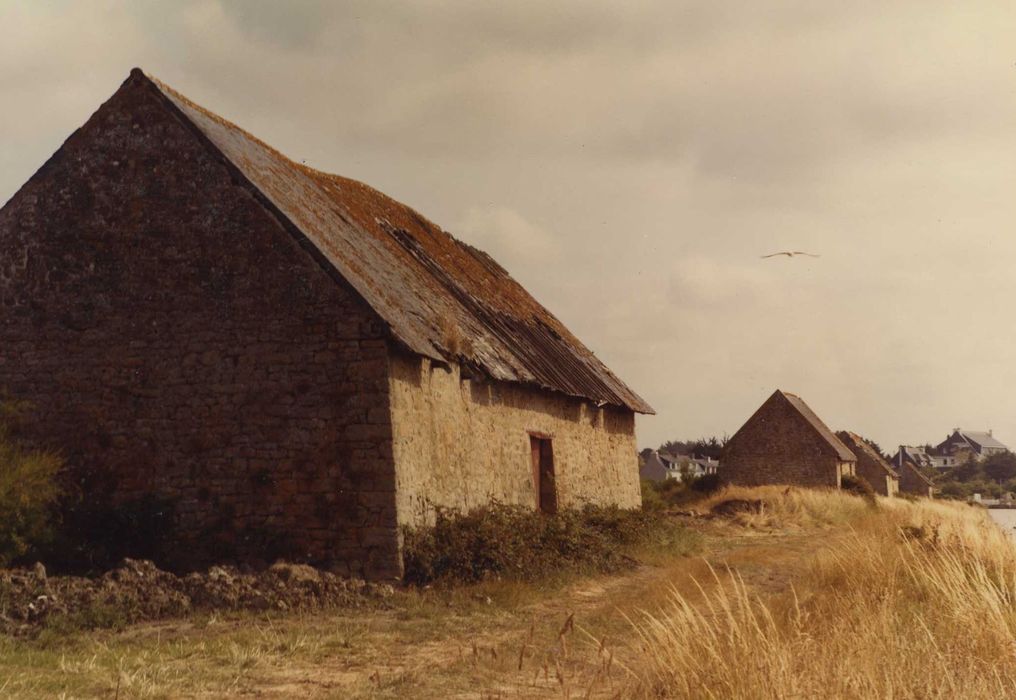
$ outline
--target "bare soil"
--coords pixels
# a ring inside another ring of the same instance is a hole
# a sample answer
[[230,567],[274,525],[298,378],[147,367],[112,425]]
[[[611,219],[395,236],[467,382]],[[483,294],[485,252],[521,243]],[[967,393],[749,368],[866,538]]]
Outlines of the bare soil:
[[[733,569],[759,594],[785,592],[820,535],[814,532],[762,532],[736,527],[721,519],[687,519],[706,536],[705,555],[667,560],[620,575],[583,579],[552,588],[493,582],[451,590],[335,590],[344,607],[324,607],[305,596],[327,585],[302,570],[247,575],[231,572],[232,588],[210,580],[192,586],[178,581],[162,586],[191,599],[228,601],[236,609],[266,605],[261,612],[200,616],[131,625],[125,630],[72,635],[61,639],[23,640],[0,654],[0,692],[20,697],[114,697],[401,698],[453,698],[626,697],[637,681],[627,669],[640,644],[630,621],[665,604],[671,589],[697,601],[699,592],[721,584],[714,572]],[[110,579],[160,576],[139,563]],[[29,668],[38,674],[29,681],[24,675]],[[68,595],[57,585],[56,598]]]

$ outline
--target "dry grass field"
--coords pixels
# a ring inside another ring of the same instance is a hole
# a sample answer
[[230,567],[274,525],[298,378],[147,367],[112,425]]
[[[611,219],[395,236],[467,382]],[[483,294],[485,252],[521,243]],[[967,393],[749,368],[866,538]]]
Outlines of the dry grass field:
[[568,578],[540,583],[487,582],[469,586],[400,591],[382,606],[314,614],[206,616],[130,627],[118,631],[48,632],[33,640],[0,641],[0,693],[11,697],[548,698],[814,698],[990,698],[1012,696],[1016,690],[1016,548],[978,509],[938,502],[878,501],[874,508],[860,498],[837,493],[771,488],[723,491],[693,506],[699,514],[724,513],[721,517],[676,516],[698,535],[695,551],[647,552],[642,566],[622,575]]
[[644,613],[635,620],[642,642],[639,694],[649,697],[734,698],[988,698],[1013,697],[1016,692],[1016,554],[1012,540],[977,508],[941,502],[879,501],[876,509],[857,512],[857,499],[830,492],[799,491],[784,495],[754,491],[741,496],[767,502],[761,512],[737,516],[747,527],[812,528],[824,522],[840,523],[840,530],[822,535],[814,529],[814,550],[786,590],[767,596],[735,570],[717,570],[714,585],[695,598],[674,587],[667,605]]

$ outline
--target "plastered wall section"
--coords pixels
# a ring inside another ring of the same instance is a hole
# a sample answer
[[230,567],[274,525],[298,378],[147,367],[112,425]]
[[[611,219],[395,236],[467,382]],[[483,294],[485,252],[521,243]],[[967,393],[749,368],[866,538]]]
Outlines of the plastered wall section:
[[494,501],[536,507],[529,433],[538,433],[552,438],[559,507],[577,507],[587,503],[636,508],[641,506],[633,411],[595,407],[588,402],[511,384],[463,379],[458,366],[432,365],[430,361],[395,351],[390,353],[390,391],[398,518],[401,525],[417,526],[432,521],[435,506],[466,510]]

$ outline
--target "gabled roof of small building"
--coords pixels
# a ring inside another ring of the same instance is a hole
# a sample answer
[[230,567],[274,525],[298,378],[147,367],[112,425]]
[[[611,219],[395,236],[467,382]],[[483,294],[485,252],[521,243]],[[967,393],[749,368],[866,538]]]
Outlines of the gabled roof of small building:
[[835,434],[860,460],[862,454],[879,466],[890,476],[897,478],[900,476],[879,453],[861,436],[850,431],[840,431]]
[[828,427],[801,398],[794,394],[777,389],[756,411],[734,435],[730,441],[734,442],[745,428],[750,424],[774,401],[782,401],[790,405],[828,446],[841,461],[856,462],[856,457],[836,436]]
[[913,462],[908,459],[904,459],[902,469],[907,469],[917,476],[928,486],[933,486],[934,482]]
[[856,461],[856,457],[850,449],[840,441],[826,425],[799,396],[778,390],[776,393],[780,394],[787,400],[836,451],[840,459],[844,461]]
[[899,449],[893,458],[893,463],[897,464],[904,459],[908,459],[921,466],[927,466],[932,467],[936,460],[942,459],[940,456],[929,453],[925,447],[919,446],[909,446],[901,445]]
[[125,84],[138,81],[151,86],[248,184],[255,195],[295,235],[312,246],[318,257],[348,282],[387,325],[394,339],[416,354],[444,362],[455,361],[493,379],[529,385],[643,413],[653,413],[653,409],[613,373],[500,266],[489,255],[458,240],[409,207],[360,182],[318,171],[293,161],[235,125],[201,107],[163,83],[134,68]]

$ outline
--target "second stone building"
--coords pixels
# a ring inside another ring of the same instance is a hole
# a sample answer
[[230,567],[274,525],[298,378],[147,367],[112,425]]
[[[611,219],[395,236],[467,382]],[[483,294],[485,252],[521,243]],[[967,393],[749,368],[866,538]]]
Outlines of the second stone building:
[[721,478],[727,483],[750,486],[777,484],[840,488],[842,477],[855,474],[857,458],[800,397],[790,393],[776,390],[725,445],[718,472]]

